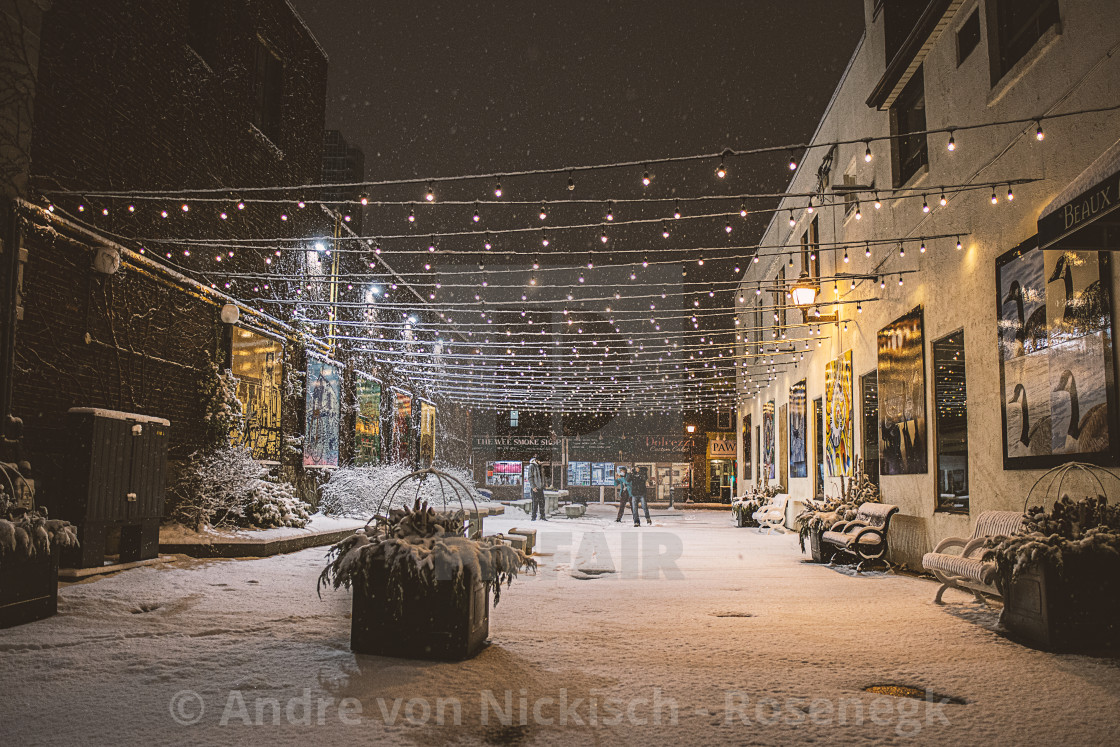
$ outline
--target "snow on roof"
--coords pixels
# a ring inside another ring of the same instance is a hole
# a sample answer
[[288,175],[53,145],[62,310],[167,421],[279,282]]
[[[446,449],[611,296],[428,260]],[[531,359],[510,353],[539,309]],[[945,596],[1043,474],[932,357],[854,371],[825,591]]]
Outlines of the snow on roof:
[[74,407],[67,411],[72,414],[88,414],[98,417],[119,420],[126,420],[140,422],[146,422],[170,426],[170,421],[166,419],[152,416],[111,410],[93,407]]

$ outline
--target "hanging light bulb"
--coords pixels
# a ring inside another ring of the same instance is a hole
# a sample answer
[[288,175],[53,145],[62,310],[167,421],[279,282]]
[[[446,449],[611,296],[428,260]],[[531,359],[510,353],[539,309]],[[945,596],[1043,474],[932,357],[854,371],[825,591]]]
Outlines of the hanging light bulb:
[[926,244],[924,238],[920,246],[920,253],[925,253],[926,251]]
[[993,189],[990,200],[992,205],[996,205],[998,203],[998,199],[995,191],[994,188]]
[[730,222],[728,222],[725,226],[725,231],[728,235],[732,232],[733,228]]
[[547,218],[547,214],[545,205],[542,201],[539,213],[539,217],[542,221]]
[[698,259],[698,264],[699,266],[703,266],[704,264],[704,260],[702,256],[702,254]]
[[649,173],[648,168],[643,172],[642,181],[642,185],[648,187],[651,181]]
[[642,264],[643,268],[648,268],[648,261],[646,257],[643,257],[643,259]]
[[368,205],[368,196],[367,196],[363,194],[360,198],[360,204],[364,206]]
[[745,199],[741,199],[740,204],[740,216],[744,218],[747,217],[748,212],[745,203]]
[[849,263],[849,257],[847,248],[845,248],[843,259],[843,261],[845,264]]
[[237,204],[237,209],[240,210],[244,210],[245,208],[245,203],[240,201]]
[[1041,125],[1041,120],[1036,120],[1036,132],[1035,136],[1037,141],[1044,141],[1045,135]]
[[494,196],[500,198],[502,195],[502,188],[499,179],[496,183],[494,191]]
[[793,211],[791,210],[789,214],[789,225],[790,227],[794,227],[796,225],[796,221],[794,217]]
[[663,238],[669,238],[670,234],[669,228],[667,223],[664,220],[662,223],[662,234]]
[[882,206],[881,201],[877,192],[876,191],[873,205],[875,210],[879,210]]
[[870,258],[872,253],[871,250],[869,242],[865,242],[865,257],[866,257]]
[[855,218],[858,222],[862,217],[861,210],[858,200],[856,204],[855,214]]
[[899,257],[904,259],[905,255],[905,250],[903,242],[899,242]]
[[812,203],[812,198],[810,197],[808,202],[806,212],[811,215],[814,211],[813,202]]
[[568,181],[568,191],[574,191],[575,187],[574,176],[573,172],[570,171]]
[[1014,200],[1014,195],[1012,189],[1012,187],[1009,183],[1008,188],[1007,195],[1007,199],[1009,202]]
[[870,141],[866,141],[866,147],[864,157],[865,162],[871,162],[873,156],[870,147]]
[[604,230],[601,235],[600,238],[601,242],[605,244],[608,240],[608,237],[606,231]]
[[900,272],[898,282],[899,287],[903,285],[903,276]]
[[885,288],[885,276],[881,276],[880,279],[880,288],[883,289]]
[[538,258],[534,257],[533,265],[532,266],[534,270],[536,270],[540,267]]
[[415,214],[414,209],[410,209],[410,214],[409,212],[408,220],[411,224],[415,222]]
[[430,183],[427,185],[425,197],[426,201],[430,202],[434,202],[434,193]]
[[715,173],[716,173],[717,177],[721,179],[725,178],[726,174],[726,169],[722,157],[721,159]]
[[791,171],[795,171],[797,168],[797,164],[795,155],[791,152],[789,161],[788,166]]
[[480,215],[478,210],[477,206],[472,217],[473,222],[477,223],[480,222]]
[[488,232],[484,239],[484,246],[486,250],[490,250],[492,248],[492,244]]
[[956,147],[955,141],[954,134],[952,130],[950,130],[947,145],[947,150],[951,152],[955,151]]
[[857,302],[857,306],[856,309],[857,313],[862,313],[862,308],[861,303]]
[[673,217],[678,220],[681,216],[681,212],[679,206],[679,202],[675,202]]
[[942,192],[939,201],[940,206],[945,207],[947,204],[947,199],[945,194],[943,190]]
[[923,202],[922,209],[923,213],[929,213],[930,209],[928,203],[927,198],[925,194],[923,194]]
[[542,231],[542,245],[547,247],[549,244],[549,240],[546,232]]
[[956,243],[956,248],[959,252],[962,248],[962,243],[958,235]]
[[607,206],[606,217],[605,215],[607,221],[613,221],[614,218],[613,213],[613,203],[608,200]]
[[428,252],[433,254],[436,250],[434,240],[431,240],[428,246]]

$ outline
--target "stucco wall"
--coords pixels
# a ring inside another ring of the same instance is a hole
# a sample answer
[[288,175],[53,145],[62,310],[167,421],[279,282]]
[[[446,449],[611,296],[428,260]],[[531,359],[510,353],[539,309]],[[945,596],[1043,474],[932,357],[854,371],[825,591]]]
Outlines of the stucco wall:
[[[815,428],[811,401],[824,393],[824,364],[846,351],[852,350],[856,456],[862,454],[859,377],[877,367],[876,331],[920,304],[924,308],[928,471],[924,474],[881,477],[884,500],[901,507],[891,547],[894,560],[920,566],[920,556],[942,537],[969,534],[972,519],[984,510],[1021,510],[1027,493],[1044,470],[1004,471],[995,295],[995,258],[1037,233],[1037,218],[1045,206],[1118,138],[1120,114],[1111,112],[1043,121],[1047,138],[1037,142],[1034,125],[1004,125],[955,133],[956,151],[947,151],[947,135],[928,136],[929,170],[909,183],[927,188],[931,213],[922,213],[922,199],[883,199],[881,211],[863,200],[859,222],[841,207],[818,209],[821,243],[960,233],[964,249],[956,251],[954,238],[931,241],[923,255],[910,245],[902,259],[896,249],[875,248],[871,260],[852,250],[846,266],[840,252],[822,246],[821,275],[828,278],[839,272],[882,273],[915,270],[900,288],[895,274],[881,291],[877,283],[862,281],[853,292],[843,283],[840,298],[880,299],[863,305],[863,314],[848,306],[840,316],[850,320],[847,332],[835,325],[822,326],[823,345],[813,338],[802,362],[780,369],[776,379],[758,395],[743,390],[740,418],[749,412],[755,425],[761,422],[763,402],[773,399],[778,407],[788,401],[790,384],[807,378],[810,420],[809,478],[789,480],[788,491],[795,500],[811,496]],[[1019,65],[993,88],[990,79],[988,33],[989,0],[963,2],[924,61],[927,128],[932,129],[1039,116],[1116,104],[1120,93],[1120,4],[1096,0],[1062,0],[1060,34],[1044,37]],[[931,342],[960,328],[965,332],[970,496],[970,515],[936,513],[936,465]],[[819,127],[814,143],[890,135],[888,113],[869,108],[865,101],[885,69],[882,17],[873,19],[868,0],[868,30]],[[831,173],[833,185],[850,173],[857,184],[891,185],[890,146],[883,140],[872,143],[873,161],[864,162],[864,143],[838,146]],[[781,244],[797,248],[810,219],[804,197],[787,199],[764,235],[763,246]],[[1006,187],[998,190],[999,202],[993,207],[988,190],[947,195],[947,207],[938,206],[941,185],[989,182],[1030,177],[1041,181],[1016,186],[1014,202],[1006,202]],[[981,43],[958,68],[955,32],[979,4],[982,22]],[[757,281],[772,281],[787,257],[766,257],[748,268],[743,285],[746,311],[756,300]],[[804,157],[788,191],[809,193],[816,188],[818,167],[828,148],[815,148]],[[834,299],[832,283],[823,284],[821,298]],[[793,208],[797,226],[788,226],[788,208]],[[830,479],[829,493],[839,492],[838,479]],[[1113,262],[1113,293],[1120,287]],[[795,257],[794,280],[801,261]]]

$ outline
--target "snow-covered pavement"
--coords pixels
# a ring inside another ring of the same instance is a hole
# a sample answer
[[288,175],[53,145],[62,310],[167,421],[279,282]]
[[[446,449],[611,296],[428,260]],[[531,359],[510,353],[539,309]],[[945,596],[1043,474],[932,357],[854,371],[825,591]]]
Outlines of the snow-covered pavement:
[[[350,592],[314,591],[325,548],[258,560],[179,560],[67,586],[61,592],[59,616],[0,632],[0,734],[5,745],[62,744],[298,744],[336,742],[392,744],[761,744],[820,743],[1099,744],[1111,741],[1120,720],[1120,668],[1111,660],[1041,653],[1013,643],[995,632],[996,617],[963,593],[948,591],[944,608],[932,604],[935,583],[881,572],[860,576],[804,562],[794,535],[769,535],[732,527],[729,513],[655,511],[654,527],[613,523],[613,508],[594,506],[585,518],[537,523],[541,572],[517,579],[490,615],[491,647],[464,663],[422,662],[354,655],[349,650]],[[932,702],[863,693],[873,684],[907,685],[937,693]],[[531,524],[520,517],[495,517],[485,523],[488,532]],[[942,704],[936,696],[951,696],[961,703]]]

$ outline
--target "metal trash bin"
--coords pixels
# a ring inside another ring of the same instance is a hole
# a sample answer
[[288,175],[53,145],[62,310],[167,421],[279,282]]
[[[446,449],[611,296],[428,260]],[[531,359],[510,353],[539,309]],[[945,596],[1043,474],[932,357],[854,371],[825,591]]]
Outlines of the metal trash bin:
[[109,536],[119,530],[119,560],[124,563],[158,556],[159,526],[165,502],[169,421],[161,418],[96,408],[81,407],[68,410],[68,425],[73,435],[72,459],[59,495],[52,496],[51,517],[66,519],[76,525],[80,547],[62,557],[63,567],[95,567],[103,565]]

